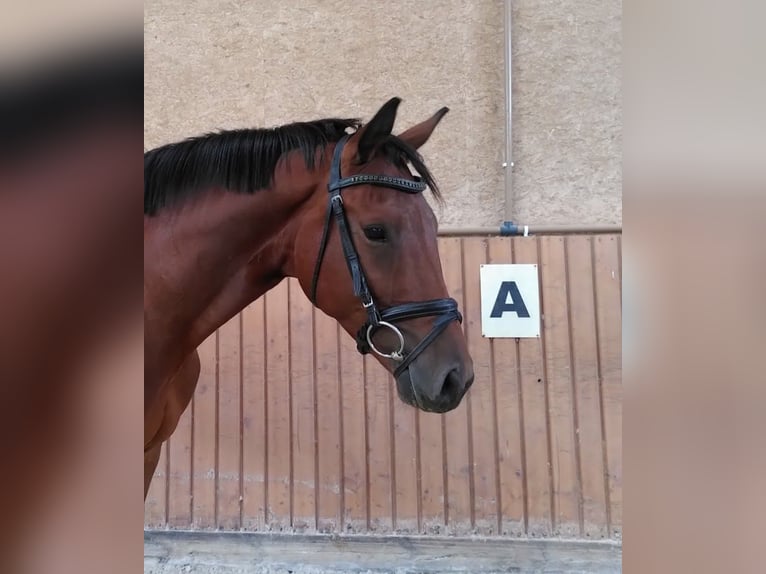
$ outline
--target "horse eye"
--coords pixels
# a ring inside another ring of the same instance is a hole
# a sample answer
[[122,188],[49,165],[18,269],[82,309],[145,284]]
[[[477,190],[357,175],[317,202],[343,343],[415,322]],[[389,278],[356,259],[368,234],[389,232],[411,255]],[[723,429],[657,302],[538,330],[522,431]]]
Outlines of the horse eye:
[[386,233],[385,228],[380,225],[371,225],[364,228],[365,235],[369,240],[379,242],[386,242]]

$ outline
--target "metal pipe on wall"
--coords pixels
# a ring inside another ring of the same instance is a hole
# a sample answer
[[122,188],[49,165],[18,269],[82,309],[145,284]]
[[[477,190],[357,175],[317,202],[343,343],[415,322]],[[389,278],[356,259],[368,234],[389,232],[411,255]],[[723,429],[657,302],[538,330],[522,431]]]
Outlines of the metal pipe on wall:
[[505,158],[502,166],[504,170],[504,222],[498,227],[440,227],[438,232],[439,236],[515,236],[538,235],[587,234],[622,234],[622,225],[589,225],[585,224],[563,225],[521,225],[513,223],[514,200],[513,191],[513,173],[514,169],[513,148],[512,80],[513,74],[512,61],[512,0],[504,0],[504,55],[505,77]]
[[591,225],[564,224],[560,225],[505,225],[497,227],[467,227],[445,226],[439,227],[438,236],[464,237],[471,236],[509,236],[542,235],[585,234],[622,234],[622,226],[609,224]]
[[504,54],[505,68],[505,129],[506,133],[504,170],[504,212],[506,221],[510,221],[512,217],[513,205],[513,147],[512,102],[512,0],[505,0],[504,5],[505,17],[504,22],[505,50]]

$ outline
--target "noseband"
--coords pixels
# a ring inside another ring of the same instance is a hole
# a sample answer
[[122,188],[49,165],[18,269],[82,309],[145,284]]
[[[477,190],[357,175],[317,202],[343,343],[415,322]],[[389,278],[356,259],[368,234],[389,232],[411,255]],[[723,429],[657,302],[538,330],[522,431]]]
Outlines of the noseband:
[[[453,320],[463,322],[455,299],[449,298],[402,304],[380,310],[375,303],[366,281],[345,215],[341,190],[355,185],[373,185],[391,188],[405,193],[416,194],[423,192],[427,186],[418,176],[414,181],[396,177],[381,175],[360,174],[342,178],[340,167],[343,148],[350,135],[345,135],[337,144],[333,156],[328,187],[329,200],[319,252],[312,279],[311,300],[316,305],[317,284],[333,218],[337,224],[344,256],[352,278],[354,293],[360,299],[368,317],[366,322],[359,330],[356,336],[357,348],[360,353],[365,354],[371,351],[382,357],[394,360],[399,363],[393,373],[396,378],[442,333]],[[405,337],[395,323],[399,321],[432,316],[437,317],[429,333],[405,355]],[[386,353],[377,348],[371,339],[373,335],[379,328],[386,328],[393,332],[398,340],[398,349]]]

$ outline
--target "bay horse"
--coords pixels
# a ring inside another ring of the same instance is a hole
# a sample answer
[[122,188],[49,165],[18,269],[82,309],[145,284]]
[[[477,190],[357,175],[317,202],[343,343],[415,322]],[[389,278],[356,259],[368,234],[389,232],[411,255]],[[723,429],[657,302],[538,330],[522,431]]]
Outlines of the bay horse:
[[162,146],[145,153],[144,239],[145,389],[145,498],[164,443],[172,434],[194,392],[201,369],[197,347],[227,321],[288,276],[296,278],[313,304],[340,324],[356,341],[360,353],[373,353],[380,364],[394,375],[400,400],[421,410],[440,413],[456,408],[473,382],[473,365],[460,324],[462,320],[455,301],[447,295],[438,252],[436,219],[422,192],[428,187],[438,200],[441,196],[436,183],[418,151],[448,111],[447,107],[395,137],[392,133],[400,98],[390,98],[366,125],[355,119],[332,118],[288,124],[271,129],[244,129],[209,134]]

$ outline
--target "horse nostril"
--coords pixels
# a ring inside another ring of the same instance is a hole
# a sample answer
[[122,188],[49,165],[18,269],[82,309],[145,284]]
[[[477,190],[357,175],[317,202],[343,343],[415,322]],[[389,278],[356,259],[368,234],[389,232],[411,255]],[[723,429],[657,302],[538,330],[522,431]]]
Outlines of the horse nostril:
[[453,369],[446,376],[440,392],[440,397],[442,401],[448,402],[452,402],[462,395],[463,389],[461,378],[458,369]]

